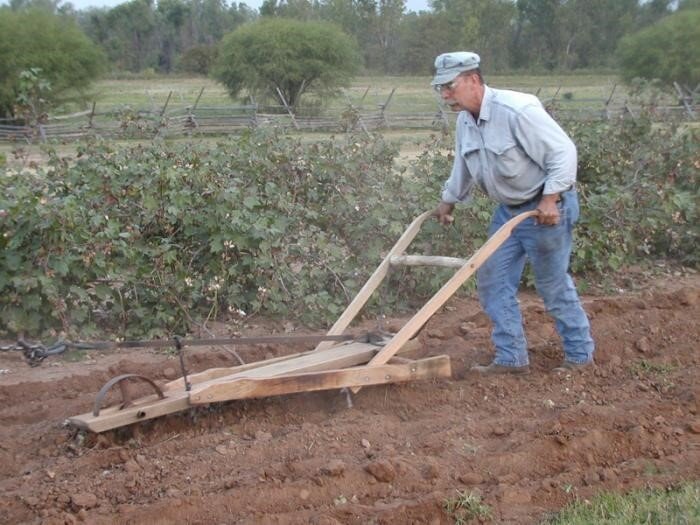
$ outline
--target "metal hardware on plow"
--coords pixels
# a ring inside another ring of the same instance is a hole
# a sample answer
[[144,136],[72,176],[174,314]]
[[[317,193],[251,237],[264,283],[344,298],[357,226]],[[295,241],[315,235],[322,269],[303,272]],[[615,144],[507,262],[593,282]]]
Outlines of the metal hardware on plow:
[[61,354],[65,352],[68,345],[67,343],[59,341],[47,347],[40,343],[31,344],[22,339],[19,339],[16,344],[0,347],[0,351],[21,351],[28,364],[32,367],[38,366],[48,356]]
[[[30,366],[34,367],[40,365],[43,360],[50,356],[62,354],[70,349],[83,350],[105,350],[139,348],[164,348],[173,346],[173,339],[149,340],[78,342],[59,341],[47,347],[41,343],[30,343],[23,339],[19,339],[15,344],[0,347],[0,351],[21,351]],[[383,340],[380,334],[366,333],[358,336],[352,335],[309,335],[243,337],[223,339],[177,339],[181,347],[258,344],[314,343],[326,341],[355,341],[371,343]]]
[[122,397],[122,404],[120,405],[120,409],[126,408],[132,405],[131,397],[125,380],[130,379],[138,379],[147,383],[153,387],[159,399],[164,399],[165,397],[162,391],[155,382],[148,378],[147,377],[135,374],[124,374],[113,378],[106,383],[101,389],[97,395],[93,408],[93,416],[97,417],[100,413],[101,406],[103,399],[107,393],[115,384],[119,384]]

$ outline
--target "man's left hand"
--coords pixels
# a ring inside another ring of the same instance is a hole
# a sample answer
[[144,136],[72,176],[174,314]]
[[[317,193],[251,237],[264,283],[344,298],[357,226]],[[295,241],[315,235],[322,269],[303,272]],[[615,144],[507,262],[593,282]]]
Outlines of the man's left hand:
[[540,213],[536,218],[536,223],[546,225],[555,225],[559,223],[560,217],[560,213],[556,203],[560,200],[559,194],[546,194],[548,195],[543,195],[537,207]]

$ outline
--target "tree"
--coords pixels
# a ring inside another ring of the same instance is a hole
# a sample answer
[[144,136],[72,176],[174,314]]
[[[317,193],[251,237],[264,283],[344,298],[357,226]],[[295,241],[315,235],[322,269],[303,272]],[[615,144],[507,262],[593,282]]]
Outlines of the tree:
[[654,25],[623,38],[618,49],[623,79],[629,81],[637,77],[645,79],[658,79],[667,84],[675,81],[693,87],[700,83],[700,56],[697,52],[697,43],[700,39],[700,9],[684,9],[666,17]]
[[0,10],[0,116],[7,117],[13,116],[13,108],[20,94],[21,74],[25,71],[34,71],[41,81],[52,87],[42,95],[49,108],[64,101],[74,92],[83,92],[102,70],[103,56],[93,43],[80,30],[72,19],[66,16],[56,15],[45,9],[33,9],[14,11],[5,8]]
[[443,18],[443,24],[450,28],[441,36],[444,40],[444,46],[443,50],[466,49],[478,52],[487,71],[502,69],[507,66],[509,61],[508,48],[508,41],[511,30],[512,21],[516,13],[515,6],[511,0],[433,0],[433,5],[436,15]]
[[[218,43],[225,34],[256,17],[252,9],[243,3],[228,5],[226,0],[158,0],[130,0],[110,9],[90,9],[78,12],[77,17],[84,31],[103,48],[110,61],[117,69],[137,72],[149,67],[164,72],[170,72],[184,58],[185,62],[194,65],[192,58],[197,62],[205,56],[200,52],[206,49],[206,54],[213,55],[209,49]],[[16,1],[49,2],[54,0],[12,0]],[[184,53],[193,49],[194,56],[182,57]],[[196,68],[202,70],[201,65]]]
[[442,13],[429,12],[417,14],[411,13],[406,16],[402,25],[400,37],[397,72],[404,74],[409,73],[424,75],[431,75],[435,72],[433,65],[436,56],[447,50],[460,49],[461,45],[451,31],[451,24],[449,18]]
[[267,96],[277,98],[278,89],[291,107],[295,107],[304,93],[313,91],[323,95],[347,84],[359,67],[359,57],[354,42],[334,25],[326,22],[304,22],[296,20],[276,18],[265,18],[257,22],[245,25],[223,38],[213,76],[225,85],[232,97],[237,97],[244,89],[256,97]]
[[118,5],[106,13],[105,21],[107,30],[107,38],[104,44],[108,54],[112,60],[119,68],[136,72],[148,67],[155,68],[158,64],[157,27],[157,18],[155,13],[153,0],[133,0]]

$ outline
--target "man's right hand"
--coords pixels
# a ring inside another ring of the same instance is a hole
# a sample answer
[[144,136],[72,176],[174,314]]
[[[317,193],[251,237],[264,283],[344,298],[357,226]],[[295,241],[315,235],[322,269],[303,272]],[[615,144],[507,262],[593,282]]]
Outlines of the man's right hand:
[[445,225],[449,225],[455,220],[451,214],[455,207],[454,203],[441,202],[436,209],[431,215],[436,218],[440,224]]

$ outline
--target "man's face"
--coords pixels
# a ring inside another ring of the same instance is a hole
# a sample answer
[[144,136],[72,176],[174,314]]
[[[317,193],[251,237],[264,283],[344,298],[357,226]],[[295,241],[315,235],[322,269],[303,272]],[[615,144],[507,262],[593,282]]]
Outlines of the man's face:
[[481,99],[483,95],[483,88],[477,75],[467,73],[458,75],[455,79],[448,83],[436,87],[438,90],[443,101],[447,105],[454,111],[458,111],[467,110],[473,113],[478,113],[481,103]]

